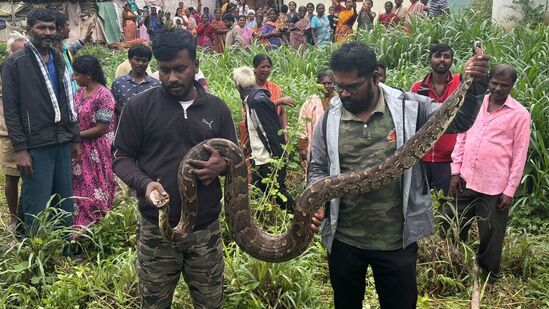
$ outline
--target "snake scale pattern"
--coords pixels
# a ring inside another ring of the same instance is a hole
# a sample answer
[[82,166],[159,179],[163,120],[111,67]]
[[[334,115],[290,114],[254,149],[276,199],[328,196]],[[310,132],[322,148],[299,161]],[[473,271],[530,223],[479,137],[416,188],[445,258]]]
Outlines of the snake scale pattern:
[[228,170],[225,180],[224,205],[231,236],[243,251],[258,259],[270,262],[280,262],[287,261],[296,257],[306,250],[313,238],[313,233],[310,228],[312,215],[329,200],[343,196],[349,193],[369,192],[389,183],[401,175],[407,169],[412,167],[424,155],[446,130],[464,101],[464,97],[472,82],[472,77],[465,75],[462,82],[456,91],[441,106],[422,128],[402,147],[393,155],[377,166],[362,170],[323,178],[308,186],[297,200],[292,223],[288,231],[280,235],[272,235],[262,230],[255,224],[249,205],[247,170],[245,159],[239,147],[230,141],[223,139],[209,139],[197,145],[189,151],[180,164],[178,172],[178,183],[182,202],[180,223],[172,229],[168,221],[168,202],[158,206],[159,212],[159,226],[164,237],[173,241],[184,239],[192,231],[197,215],[196,177],[192,174],[186,160],[190,159],[205,160],[209,159],[209,152],[203,148],[205,144],[215,148],[227,162]]

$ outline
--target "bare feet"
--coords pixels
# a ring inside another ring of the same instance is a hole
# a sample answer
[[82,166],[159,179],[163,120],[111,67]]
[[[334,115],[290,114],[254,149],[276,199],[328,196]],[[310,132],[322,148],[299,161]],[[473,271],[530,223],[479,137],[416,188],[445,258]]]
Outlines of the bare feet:
[[17,217],[13,215],[11,217],[10,215],[9,229],[10,231],[15,232],[17,227],[18,222],[19,222]]

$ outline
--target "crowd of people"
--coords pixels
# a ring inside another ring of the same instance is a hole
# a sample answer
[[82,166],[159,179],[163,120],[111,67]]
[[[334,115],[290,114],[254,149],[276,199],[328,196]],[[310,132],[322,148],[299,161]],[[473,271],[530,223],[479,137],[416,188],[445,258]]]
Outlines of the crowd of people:
[[[284,147],[288,142],[285,107],[297,105],[294,99],[282,95],[283,90],[269,79],[273,63],[268,55],[260,54],[250,59],[251,67],[235,68],[233,78],[242,102],[242,122],[236,126],[228,106],[208,90],[205,76],[200,71],[197,56],[198,41],[191,31],[164,29],[154,33],[152,48],[137,43],[128,50],[128,70],[122,67],[109,89],[99,59],[90,55],[75,56],[85,39],[68,46],[62,42],[70,30],[63,15],[44,9],[34,9],[28,16],[28,37],[13,37],[8,44],[10,55],[2,64],[2,120],[0,141],[6,198],[11,215],[11,227],[22,235],[32,232],[15,227],[37,225],[36,218],[54,195],[50,205],[70,212],[63,225],[77,229],[95,224],[113,205],[116,175],[137,193],[141,217],[138,224],[137,269],[141,307],[169,307],[181,272],[188,284],[194,307],[220,308],[223,297],[223,254],[219,218],[221,207],[221,187],[218,176],[226,174],[226,162],[214,148],[206,148],[211,154],[207,161],[191,161],[192,171],[198,178],[198,215],[193,232],[181,243],[169,241],[161,235],[158,225],[158,212],[152,200],[153,191],[170,199],[169,221],[173,226],[179,221],[181,203],[176,173],[181,159],[195,145],[209,138],[223,138],[240,144],[249,164],[251,184],[262,190],[268,190],[266,181],[276,169],[277,205],[292,213],[296,202],[285,187],[286,166],[272,165],[272,158],[287,162]],[[456,198],[459,213],[469,218],[479,216],[480,245],[477,258],[491,285],[500,277],[500,262],[509,209],[524,169],[530,136],[530,114],[510,93],[517,79],[517,71],[506,64],[496,65],[488,75],[488,55],[479,52],[469,59],[462,74],[451,72],[454,50],[446,44],[433,44],[428,57],[431,72],[412,86],[410,92],[385,85],[385,67],[377,61],[375,52],[363,43],[353,41],[341,45],[330,57],[330,70],[318,72],[316,81],[324,91],[312,94],[301,106],[299,117],[299,155],[309,183],[325,177],[376,166],[392,155],[418,131],[461,84],[464,74],[475,78],[460,109],[443,136],[424,157],[401,177],[373,192],[350,194],[331,201],[311,218],[311,230],[318,231],[322,227],[322,240],[328,252],[328,264],[336,308],[361,308],[364,296],[367,267],[372,267],[381,308],[414,308],[417,300],[416,268],[418,240],[433,233],[433,212],[430,189],[436,189]],[[148,66],[154,55],[159,71],[151,74]],[[460,237],[466,239],[471,221],[465,221]],[[313,14],[307,8],[298,10],[300,15]],[[21,177],[22,183],[20,197],[17,186]],[[230,11],[230,4],[224,3],[225,12]]]
[[449,12],[447,0],[432,0],[430,4],[425,0],[411,0],[408,6],[404,4],[403,0],[387,1],[384,6],[385,12],[380,12],[379,17],[372,11],[373,0],[365,0],[359,10],[354,0],[345,0],[343,5],[337,0],[333,0],[327,12],[324,3],[310,4],[298,7],[294,0],[278,8],[267,4],[256,8],[244,0],[222,0],[211,15],[209,7],[186,7],[181,1],[173,15],[155,7],[132,8],[130,4],[126,4],[122,16],[125,42],[141,42],[149,40],[162,29],[170,29],[174,28],[188,30],[196,39],[199,47],[220,53],[226,48],[234,47],[245,48],[254,42],[258,42],[270,49],[276,49],[285,44],[299,50],[308,46],[319,46],[347,40],[352,33],[355,23],[358,30],[371,31],[376,21],[390,29],[401,28],[408,32],[412,18],[433,18]]

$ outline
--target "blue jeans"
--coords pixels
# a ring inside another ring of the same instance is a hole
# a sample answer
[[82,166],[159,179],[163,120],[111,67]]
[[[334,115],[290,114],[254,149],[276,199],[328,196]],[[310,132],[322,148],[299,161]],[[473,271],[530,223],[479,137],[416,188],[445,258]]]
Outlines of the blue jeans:
[[[36,215],[45,209],[48,202],[52,195],[58,194],[63,198],[72,197],[72,152],[70,143],[63,143],[36,148],[28,150],[32,160],[33,176],[22,175],[21,208],[23,213],[24,223],[29,227],[33,225]],[[60,203],[59,199],[54,199],[50,205],[60,208],[72,214],[73,210],[73,203],[72,199],[66,199]],[[68,227],[72,225],[72,215],[65,219],[64,225]]]

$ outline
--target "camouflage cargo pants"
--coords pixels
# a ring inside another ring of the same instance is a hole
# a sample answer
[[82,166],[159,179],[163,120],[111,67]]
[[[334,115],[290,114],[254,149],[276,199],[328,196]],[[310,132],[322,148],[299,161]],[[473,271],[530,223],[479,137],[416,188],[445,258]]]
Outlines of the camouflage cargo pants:
[[182,273],[189,288],[194,308],[221,308],[223,295],[223,273],[224,269],[223,254],[219,221],[213,223],[205,229],[191,233],[188,238],[180,242],[171,242],[164,239],[160,233],[158,226],[142,218],[138,224],[137,245],[137,256],[136,267],[139,280],[139,291],[141,302],[141,308],[156,308],[161,309],[170,308],[175,288]]

